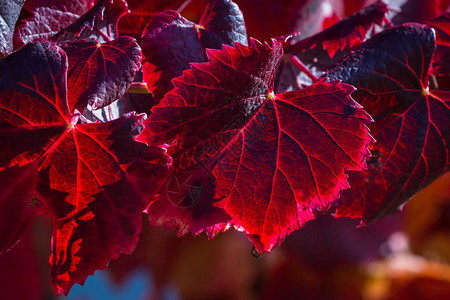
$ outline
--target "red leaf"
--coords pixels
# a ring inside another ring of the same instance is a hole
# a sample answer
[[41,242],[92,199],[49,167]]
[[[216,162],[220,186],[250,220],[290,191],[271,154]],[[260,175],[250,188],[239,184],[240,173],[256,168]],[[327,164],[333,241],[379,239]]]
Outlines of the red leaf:
[[111,41],[119,37],[117,25],[121,16],[122,16],[128,13],[128,8],[125,0],[100,0],[92,8],[70,25],[60,31],[52,37],[52,40],[56,42],[93,37],[100,43]]
[[88,104],[94,109],[103,107],[111,103],[122,96],[129,87],[137,71],[140,67],[141,54],[139,45],[130,37],[121,37],[116,40],[102,44],[100,44],[94,39],[86,39],[63,43],[60,46],[66,51],[69,63],[68,78],[68,101],[71,112],[75,108],[80,111],[84,110]]
[[371,29],[376,25],[381,26],[383,22],[388,22],[385,16],[388,12],[388,8],[386,4],[380,1],[373,4],[347,18],[342,20],[329,28],[315,35],[300,41],[289,47],[287,47],[286,52],[297,52],[302,51],[316,47],[319,43],[328,52],[331,59],[338,50],[342,51],[346,48],[351,48],[363,42],[367,33]]
[[[77,124],[78,115],[70,116],[66,97],[67,59],[63,49],[47,41],[38,41],[27,45],[0,61],[0,120],[3,125],[0,131],[0,138],[2,143],[0,177],[8,179],[6,183],[2,181],[2,193],[1,206],[14,205],[6,201],[16,200],[19,208],[17,222],[12,224],[13,228],[22,228],[29,209],[30,195],[34,195],[44,205],[38,209],[51,214],[53,222],[52,282],[57,293],[67,293],[74,283],[83,283],[88,275],[106,266],[110,259],[117,258],[120,253],[130,253],[136,245],[141,223],[140,214],[148,203],[146,195],[151,196],[161,175],[168,167],[170,160],[165,154],[165,150],[135,142],[132,137],[139,133],[144,116],[130,113],[114,121],[103,123]],[[1,210],[3,221],[10,210]],[[12,199],[9,195],[13,192],[21,198]],[[9,240],[0,245],[11,246]],[[38,148],[30,141],[39,141]]]
[[372,157],[368,162],[368,169],[360,173],[351,173],[349,180],[352,188],[343,193],[342,203],[338,204],[336,216],[361,217],[363,223],[379,219],[398,210],[413,195],[449,169],[450,130],[448,125],[450,121],[450,93],[441,91],[428,91],[428,70],[435,45],[433,31],[426,25],[412,23],[385,31],[366,42],[327,71],[326,75],[333,79],[341,79],[345,82],[355,85],[358,89],[354,96],[377,121],[369,126],[378,142],[371,147]]
[[24,3],[23,1],[0,0],[0,58],[5,55],[9,54],[13,49],[13,35],[17,19]]
[[217,0],[207,6],[199,25],[187,20],[175,11],[165,11],[155,16],[147,25],[142,35],[142,50],[145,58],[143,67],[144,75],[144,80],[147,84],[149,89],[154,95],[156,102],[163,98],[166,92],[173,88],[171,81],[174,77],[182,75],[183,70],[189,69],[189,63],[206,61],[206,48],[212,48],[219,49],[223,43],[231,45],[235,42],[247,44],[247,36],[243,16],[236,4],[229,0]]
[[24,5],[23,11],[27,17],[19,21],[14,34],[14,47],[18,48],[24,45],[40,38],[49,39],[59,31],[70,25],[91,8],[95,0],[27,0]]
[[[175,173],[201,167],[209,171],[216,180],[214,195],[210,202],[219,201],[213,206],[222,207],[231,217],[235,227],[245,232],[260,252],[268,252],[290,233],[315,217],[316,213],[327,209],[338,196],[340,190],[348,187],[346,170],[359,170],[365,166],[365,158],[368,154],[367,146],[372,140],[365,126],[371,119],[351,98],[352,87],[338,82],[328,83],[321,81],[305,89],[276,95],[272,94],[275,71],[282,56],[282,46],[274,40],[272,47],[252,39],[250,47],[236,43],[235,49],[224,45],[222,50],[208,50],[209,63],[192,64],[192,68],[173,81],[175,88],[154,108],[151,116],[145,123],[146,127],[138,139],[153,144],[160,144],[175,139],[179,142],[173,147]],[[178,215],[162,215],[163,221]],[[194,227],[195,223],[188,223],[183,226]],[[198,213],[194,205],[190,212]],[[152,214],[151,205],[147,213]]]

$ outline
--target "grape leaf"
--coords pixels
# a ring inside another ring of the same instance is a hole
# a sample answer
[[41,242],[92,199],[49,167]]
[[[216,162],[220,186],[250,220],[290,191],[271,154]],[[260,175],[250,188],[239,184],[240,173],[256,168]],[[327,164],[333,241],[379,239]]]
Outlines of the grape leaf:
[[[354,88],[336,81],[331,83],[320,81],[305,89],[274,95],[272,91],[275,72],[283,52],[280,42],[273,41],[271,46],[252,40],[249,47],[236,43],[234,48],[224,45],[222,50],[207,50],[209,62],[192,64],[192,68],[173,80],[176,88],[168,93],[162,101],[152,109],[152,113],[138,139],[151,144],[161,144],[176,140],[169,152],[174,155],[174,171],[182,173],[193,168],[203,168],[209,171],[217,183],[211,201],[217,207],[223,208],[232,218],[232,224],[238,229],[245,232],[259,252],[268,252],[290,233],[315,217],[316,213],[327,209],[338,196],[341,189],[348,188],[346,170],[359,170],[365,166],[365,159],[369,154],[367,147],[372,140],[365,126],[372,119],[349,97]],[[162,215],[163,221],[176,216]],[[194,205],[190,213],[199,213]],[[183,224],[190,227],[196,224]],[[150,205],[148,213],[152,213]]]
[[234,42],[247,43],[247,36],[243,16],[236,4],[229,0],[216,0],[209,3],[199,25],[187,20],[175,11],[165,11],[155,16],[147,25],[142,35],[142,51],[145,58],[143,64],[144,80],[147,84],[149,89],[154,95],[156,101],[160,101],[166,92],[173,88],[171,81],[174,77],[182,75],[183,70],[189,69],[189,62],[202,62],[206,60],[205,48],[212,48],[219,49],[223,43],[231,44]]
[[123,0],[100,0],[92,8],[79,18],[76,21],[60,31],[52,37],[52,40],[56,42],[92,37],[97,39],[97,41],[101,43],[111,41],[118,37],[117,23],[122,16],[128,13],[127,3]]
[[368,169],[359,173],[350,173],[349,181],[352,188],[343,192],[341,202],[337,205],[336,216],[361,217],[363,223],[373,221],[395,212],[413,195],[449,169],[450,126],[450,93],[436,90],[428,91],[428,71],[435,46],[435,38],[434,31],[426,25],[412,23],[387,30],[373,37],[327,70],[325,75],[332,80],[340,79],[357,87],[354,97],[377,121],[369,126],[377,142],[370,149],[373,155],[368,161]]
[[94,109],[103,107],[111,103],[122,96],[129,87],[137,71],[140,67],[141,54],[139,45],[130,37],[121,37],[113,41],[101,44],[93,38],[65,42],[60,44],[67,54],[69,63],[68,78],[68,102],[70,111],[77,109],[82,112],[88,104]]
[[0,256],[0,280],[2,283],[0,286],[0,291],[3,299],[26,300],[36,300],[45,298],[44,291],[46,286],[40,263],[39,251],[36,251],[35,240],[35,236],[32,235],[32,232],[28,232],[17,246],[6,254]]
[[[68,64],[66,55],[62,49],[50,42],[42,40],[27,45],[0,61],[0,139],[2,145],[0,163],[0,177],[8,179],[0,185],[2,189],[1,208],[14,206],[19,208],[15,222],[10,225],[19,233],[25,225],[21,223],[33,207],[51,215],[53,220],[52,254],[50,259],[52,283],[56,292],[66,294],[74,283],[83,283],[88,275],[92,274],[95,270],[104,268],[110,260],[118,257],[120,253],[131,253],[136,245],[141,224],[140,214],[148,203],[146,195],[151,196],[161,175],[168,169],[171,160],[161,148],[147,146],[132,139],[141,129],[145,116],[129,113],[112,122],[84,124],[79,123],[79,114],[70,115],[67,99],[66,83]],[[8,247],[12,244],[11,236],[3,236],[0,245]],[[5,209],[0,211],[2,220],[11,220],[6,216],[12,212]],[[12,238],[17,238],[17,234],[13,234]]]
[[331,59],[337,51],[347,48],[351,48],[361,43],[365,39],[367,32],[377,25],[381,26],[383,22],[389,22],[386,17],[389,10],[386,4],[381,1],[375,3],[352,15],[344,19],[332,26],[311,37],[301,40],[286,48],[286,52],[291,52],[295,53],[301,51],[313,48],[320,44],[328,52]]
[[13,49],[13,38],[14,28],[25,0],[0,0],[0,58],[5,55],[9,54]]
[[23,7],[23,14],[26,18],[20,18],[14,33],[14,47],[18,48],[37,39],[43,38],[45,39],[49,39],[59,31],[70,25],[91,8],[94,2],[93,0],[27,0]]

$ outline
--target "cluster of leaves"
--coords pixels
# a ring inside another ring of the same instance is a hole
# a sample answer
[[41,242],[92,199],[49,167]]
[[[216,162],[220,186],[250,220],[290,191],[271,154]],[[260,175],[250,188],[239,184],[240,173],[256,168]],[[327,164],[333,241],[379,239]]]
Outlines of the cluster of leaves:
[[[141,213],[145,212],[152,224],[175,230],[180,234],[205,232],[209,237],[233,227],[247,235],[259,253],[269,252],[293,231],[331,208],[337,217],[361,218],[363,224],[374,221],[396,211],[413,195],[449,169],[450,127],[450,87],[448,83],[449,15],[445,13],[434,19],[445,7],[444,3],[409,1],[393,13],[387,3],[377,2],[339,21],[344,14],[337,7],[351,7],[351,1],[261,1],[262,8],[278,5],[273,14],[290,12],[277,38],[252,29],[260,22],[242,1],[243,14],[237,4],[229,0],[193,1],[190,6],[205,9],[197,25],[167,7],[184,9],[185,1],[130,1],[131,14],[124,0],[0,1],[0,97],[0,238],[0,253],[10,249],[39,214],[49,214],[53,221],[51,279],[55,292],[67,294],[74,283],[83,283],[86,277],[123,253],[131,253],[136,245],[141,227]],[[403,23],[418,20],[406,8],[419,4],[434,8],[420,23]],[[305,39],[294,31],[312,26],[321,27]],[[314,19],[295,20],[316,8]],[[140,43],[125,34],[140,35],[145,24]],[[252,32],[261,39],[271,39],[270,43],[254,40]]]

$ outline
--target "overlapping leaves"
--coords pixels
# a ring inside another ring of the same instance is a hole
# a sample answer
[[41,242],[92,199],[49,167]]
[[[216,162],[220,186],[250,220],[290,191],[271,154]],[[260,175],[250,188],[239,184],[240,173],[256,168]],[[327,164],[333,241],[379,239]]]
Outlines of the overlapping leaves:
[[147,25],[142,35],[142,41],[144,60],[144,80],[147,84],[150,91],[152,91],[157,101],[161,100],[165,93],[173,88],[171,81],[174,77],[182,75],[183,70],[189,69],[189,63],[206,61],[206,48],[219,49],[222,44],[232,45],[234,41],[247,45],[247,35],[243,16],[236,4],[229,0],[217,0],[209,3],[198,25],[184,18],[176,11],[169,10],[156,15]]
[[133,80],[135,73],[139,69],[141,56],[140,52],[140,48],[132,38],[128,37],[121,37],[113,41],[101,44],[94,39],[83,39],[62,43],[61,46],[67,54],[70,68],[68,74],[68,101],[70,110],[77,109],[81,112],[88,104],[95,109],[108,105],[125,93]]
[[[132,137],[139,133],[144,116],[131,113],[111,122],[83,124],[78,113],[73,113],[67,98],[67,74],[68,64],[66,55],[62,49],[47,41],[37,41],[24,47],[0,62],[0,113],[2,150],[0,164],[0,176],[5,179],[1,183],[1,206],[14,208],[15,220],[8,217],[10,209],[1,210],[2,250],[13,245],[27,225],[32,222],[34,214],[47,213],[52,216],[54,226],[51,263],[52,282],[57,293],[66,293],[75,282],[83,283],[87,276],[97,269],[104,268],[110,259],[117,258],[120,253],[131,253],[136,245],[141,224],[140,215],[147,202],[145,195],[150,194],[156,186],[158,179],[170,162],[163,149],[148,146],[134,141]],[[8,229],[4,220],[11,222]],[[30,60],[34,64],[24,64]],[[17,65],[27,66],[18,69]]]
[[91,8],[95,1],[93,0],[49,0],[45,1],[39,0],[26,0],[22,13],[25,17],[20,20],[14,34],[14,42],[15,48],[22,46],[35,40],[41,38],[49,39],[61,30],[70,25],[74,22]]
[[0,3],[0,57],[4,56],[8,54],[12,51],[13,47],[13,37],[15,25],[17,20],[19,16],[20,11],[24,3],[24,0],[2,0]]
[[449,125],[450,115],[450,92],[428,89],[428,73],[435,45],[434,31],[425,25],[411,23],[386,30],[365,43],[327,70],[326,75],[331,79],[338,78],[357,87],[354,97],[377,121],[369,127],[377,141],[371,148],[372,158],[368,160],[368,169],[360,173],[351,173],[349,180],[352,189],[343,193],[343,199],[337,208],[337,216],[361,217],[364,223],[378,219],[395,212],[413,195],[449,169],[450,129]]

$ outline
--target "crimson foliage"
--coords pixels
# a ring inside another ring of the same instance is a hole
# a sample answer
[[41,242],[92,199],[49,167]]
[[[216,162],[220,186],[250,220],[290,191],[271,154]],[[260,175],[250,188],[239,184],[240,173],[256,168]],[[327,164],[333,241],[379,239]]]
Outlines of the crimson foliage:
[[[390,3],[377,2],[347,18],[344,13],[354,8],[352,1],[294,1],[287,6],[281,1],[265,1],[252,11],[243,3],[243,12],[230,0],[193,1],[186,7],[182,1],[131,2],[131,15],[124,0],[74,1],[29,0],[24,4],[20,1],[0,1],[0,65],[0,254],[13,247],[38,214],[49,214],[53,221],[51,277],[55,292],[67,294],[74,283],[83,283],[86,277],[123,253],[131,253],[136,245],[141,227],[141,213],[145,212],[152,224],[175,230],[180,234],[205,232],[209,237],[233,227],[245,233],[260,253],[270,251],[292,232],[331,208],[336,215],[361,218],[364,223],[379,219],[398,210],[410,197],[449,169],[450,124],[450,87],[445,79],[448,75],[448,14],[437,15],[440,11],[430,3],[425,24],[401,22],[418,21],[411,14],[415,1],[406,9],[390,11]],[[256,40],[253,35],[266,38],[260,28],[254,27],[265,18],[263,6],[289,15],[284,24],[279,22],[272,29],[286,35],[272,38],[269,43]],[[191,12],[205,10],[197,24],[182,17],[184,9]],[[142,22],[146,23],[140,44],[123,33],[140,34]],[[318,18],[307,16],[313,6]],[[306,38],[294,31],[307,32]],[[129,21],[137,18],[139,25]]]

